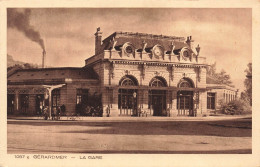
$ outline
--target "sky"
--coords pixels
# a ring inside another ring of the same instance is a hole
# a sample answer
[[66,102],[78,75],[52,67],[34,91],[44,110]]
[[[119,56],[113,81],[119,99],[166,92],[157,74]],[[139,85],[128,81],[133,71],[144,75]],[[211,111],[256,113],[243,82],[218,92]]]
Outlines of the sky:
[[[94,55],[95,47],[94,34],[99,26],[103,34],[103,39],[116,31],[136,32],[153,34],[186,37],[191,35],[194,40],[194,46],[201,45],[200,56],[206,57],[208,64],[217,63],[217,71],[224,69],[227,73],[231,75],[231,79],[236,87],[242,91],[244,88],[245,70],[249,62],[252,62],[252,11],[248,8],[223,8],[221,9],[207,8],[108,8],[38,8],[31,8],[28,24],[39,33],[39,37],[44,41],[46,52],[46,65],[54,67],[80,67],[84,66],[84,60]],[[28,35],[11,25],[7,30],[7,53],[12,56],[14,60],[26,62],[40,65],[42,62],[42,46],[38,43],[31,40]],[[25,9],[20,8],[16,11],[25,13]]]

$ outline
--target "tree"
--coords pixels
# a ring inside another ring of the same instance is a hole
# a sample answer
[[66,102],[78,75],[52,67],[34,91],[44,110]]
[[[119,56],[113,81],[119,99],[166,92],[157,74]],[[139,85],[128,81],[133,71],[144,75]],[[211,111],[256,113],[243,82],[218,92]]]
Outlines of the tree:
[[207,75],[212,76],[214,76],[216,73],[216,62],[214,62],[214,63],[207,67]]
[[220,84],[224,84],[227,85],[232,86],[232,83],[230,75],[226,73],[226,71],[222,69],[221,72],[216,74],[216,77],[218,81]]
[[241,98],[249,102],[252,107],[252,63],[248,63],[247,68],[244,72],[246,73],[246,79],[244,81],[245,91],[241,93]]
[[22,64],[16,64],[12,66],[7,67],[7,71],[9,71],[16,68],[27,69],[33,69],[38,68],[38,65],[34,64],[26,63]]
[[216,62],[212,64],[207,68],[207,76],[214,79],[217,84],[223,84],[231,86],[233,86],[232,83],[230,75],[229,74],[228,75],[226,71],[222,69],[221,72],[217,73],[216,68]]
[[19,64],[15,64],[15,65],[7,67],[7,71],[9,71],[16,68],[21,68],[22,70],[23,66]]

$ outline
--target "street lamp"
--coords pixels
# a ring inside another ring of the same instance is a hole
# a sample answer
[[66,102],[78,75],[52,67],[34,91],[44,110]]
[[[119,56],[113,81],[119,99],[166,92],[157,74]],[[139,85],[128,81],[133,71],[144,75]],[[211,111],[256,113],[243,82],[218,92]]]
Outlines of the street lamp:
[[135,97],[136,99],[137,94],[135,91],[133,94],[134,99]]
[[196,117],[197,115],[198,101],[197,92],[193,97],[193,104],[194,102],[193,107],[193,116]]
[[137,93],[135,91],[133,94],[133,106],[132,104],[133,108],[133,115],[136,115],[135,102],[136,96],[137,98]]

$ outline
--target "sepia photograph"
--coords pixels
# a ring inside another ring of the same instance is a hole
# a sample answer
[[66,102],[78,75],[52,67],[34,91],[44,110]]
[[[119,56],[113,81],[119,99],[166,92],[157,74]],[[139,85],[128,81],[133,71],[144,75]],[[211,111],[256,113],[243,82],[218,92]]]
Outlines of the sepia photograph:
[[[8,153],[93,153],[97,152],[108,153],[251,153],[251,139],[252,135],[251,112],[252,76],[251,33],[252,24],[251,9],[141,9],[129,8],[125,9],[109,8],[53,9],[7,8],[7,15],[7,63],[8,137]],[[240,47],[249,48],[241,52]]]
[[96,159],[101,161],[107,155],[165,155],[172,156],[181,154],[185,156],[194,155],[233,155],[252,155],[253,151],[252,97],[253,25],[252,8],[233,8],[147,7],[6,7],[6,94],[6,134],[6,154],[16,159],[71,159]]

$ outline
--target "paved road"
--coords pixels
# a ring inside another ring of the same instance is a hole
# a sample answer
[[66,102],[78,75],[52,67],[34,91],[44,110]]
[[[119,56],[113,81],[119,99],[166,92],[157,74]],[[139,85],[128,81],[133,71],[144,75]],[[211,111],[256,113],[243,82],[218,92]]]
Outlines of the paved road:
[[144,119],[113,120],[97,121],[93,118],[86,121],[54,121],[32,120],[8,120],[8,153],[251,153],[252,137],[252,120],[249,118],[225,119],[191,120],[193,119],[179,120],[171,120],[157,119],[156,121]]

